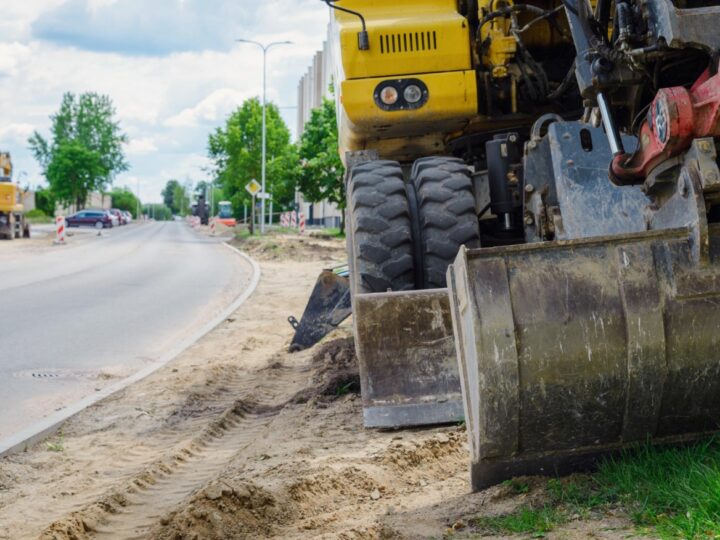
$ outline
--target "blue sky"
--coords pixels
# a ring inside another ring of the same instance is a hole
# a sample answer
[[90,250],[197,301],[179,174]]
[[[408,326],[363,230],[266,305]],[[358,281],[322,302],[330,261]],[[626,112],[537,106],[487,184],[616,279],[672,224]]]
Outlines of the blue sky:
[[3,106],[0,127],[0,150],[12,151],[16,178],[33,186],[43,183],[41,172],[27,149],[27,139],[35,129],[47,135],[51,116],[57,109],[64,92],[94,91],[110,95],[116,106],[121,125],[130,138],[126,151],[132,169],[118,177],[114,184],[139,189],[144,201],[159,201],[161,189],[169,178],[195,182],[205,178],[207,136],[245,99],[261,93],[261,52],[255,47],[234,42],[239,37],[262,41],[291,40],[294,44],[273,49],[268,56],[268,98],[281,106],[288,126],[294,131],[297,83],[325,38],[328,15],[327,7],[319,0],[27,0],[4,5],[0,25],[0,102]]

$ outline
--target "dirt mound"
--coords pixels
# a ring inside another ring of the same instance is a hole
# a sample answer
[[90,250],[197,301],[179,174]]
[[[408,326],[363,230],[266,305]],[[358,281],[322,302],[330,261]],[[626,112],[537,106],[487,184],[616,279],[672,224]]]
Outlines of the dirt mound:
[[231,244],[249,254],[255,259],[263,261],[294,261],[307,262],[323,260],[341,259],[345,257],[345,243],[343,239],[332,237],[311,237],[296,235],[287,235],[276,233],[269,233],[262,237],[258,236],[249,237],[245,236],[232,240]]
[[445,433],[439,433],[427,439],[422,440],[400,441],[395,442],[383,452],[377,456],[377,460],[402,472],[408,471],[415,468],[422,468],[424,473],[444,473],[448,470],[456,470],[457,461],[465,461],[467,457],[466,444],[466,434],[463,428]]
[[271,536],[275,525],[284,521],[288,516],[287,509],[268,491],[252,483],[233,483],[226,481],[213,482],[205,488],[180,510],[172,513],[162,518],[159,526],[152,531],[149,537],[160,540],[174,540],[178,539],[199,540],[216,540],[235,538],[259,538]]
[[102,500],[81,511],[73,513],[61,520],[54,522],[40,535],[39,540],[90,540],[101,526],[106,523],[108,515],[117,514],[128,505],[128,499],[122,494],[118,493],[106,497]]
[[352,337],[334,339],[322,345],[314,353],[312,359],[312,368],[315,372],[312,378],[312,385],[298,393],[292,400],[293,403],[300,404],[309,402],[326,404],[346,395],[356,395],[360,393],[360,384],[358,364],[355,352],[354,341]]
[[299,503],[307,503],[303,509],[303,515],[308,515],[312,512],[328,512],[328,507],[343,499],[372,499],[373,495],[383,494],[387,491],[386,487],[381,485],[364,471],[356,467],[347,467],[338,471],[326,468],[309,476],[304,477],[290,485],[287,490],[291,499]]

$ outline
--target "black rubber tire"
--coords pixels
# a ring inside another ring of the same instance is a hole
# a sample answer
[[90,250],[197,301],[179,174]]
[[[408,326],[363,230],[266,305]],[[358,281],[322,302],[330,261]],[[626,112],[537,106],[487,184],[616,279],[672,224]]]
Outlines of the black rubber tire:
[[422,266],[419,278],[423,289],[443,288],[447,286],[447,268],[455,259],[461,246],[472,248],[480,247],[480,236],[479,225],[469,169],[461,159],[447,157],[430,157],[417,160],[413,166],[412,179],[416,191],[422,249]]
[[356,165],[351,172],[347,188],[347,238],[351,277],[351,286],[354,294],[393,291],[414,290],[415,284],[410,215],[402,170],[399,164],[393,161],[373,161]]

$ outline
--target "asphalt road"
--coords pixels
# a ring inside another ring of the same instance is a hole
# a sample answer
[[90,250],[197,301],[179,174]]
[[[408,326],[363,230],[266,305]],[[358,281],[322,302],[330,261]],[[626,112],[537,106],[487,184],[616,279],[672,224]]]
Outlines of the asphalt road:
[[198,329],[229,306],[248,284],[251,276],[250,266],[216,240],[199,235],[182,222],[143,224],[114,229],[100,238],[89,235],[78,236],[75,245],[49,248],[46,241],[39,247],[21,247],[20,241],[0,243],[0,440],[34,424],[44,417],[136,372],[154,362],[174,343]]

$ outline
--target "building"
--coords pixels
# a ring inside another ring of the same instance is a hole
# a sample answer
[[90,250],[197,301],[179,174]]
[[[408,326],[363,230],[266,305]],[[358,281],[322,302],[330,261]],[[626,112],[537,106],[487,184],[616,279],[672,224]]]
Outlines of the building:
[[[84,208],[102,209],[109,210],[112,205],[112,199],[111,195],[97,192],[93,192],[88,195],[88,198]],[[58,204],[56,207],[56,216],[66,216],[71,215],[79,211],[79,210],[75,204],[65,207]]]
[[[317,51],[307,72],[301,79],[298,86],[297,129],[298,139],[302,136],[306,124],[311,118],[312,110],[321,107],[324,98],[332,98],[331,90],[332,76],[332,64],[328,41],[325,41],[322,50]],[[308,224],[327,227],[340,227],[342,220],[342,213],[333,202],[325,201],[311,203],[304,200],[301,192],[296,194],[296,204],[300,212],[304,213]]]

